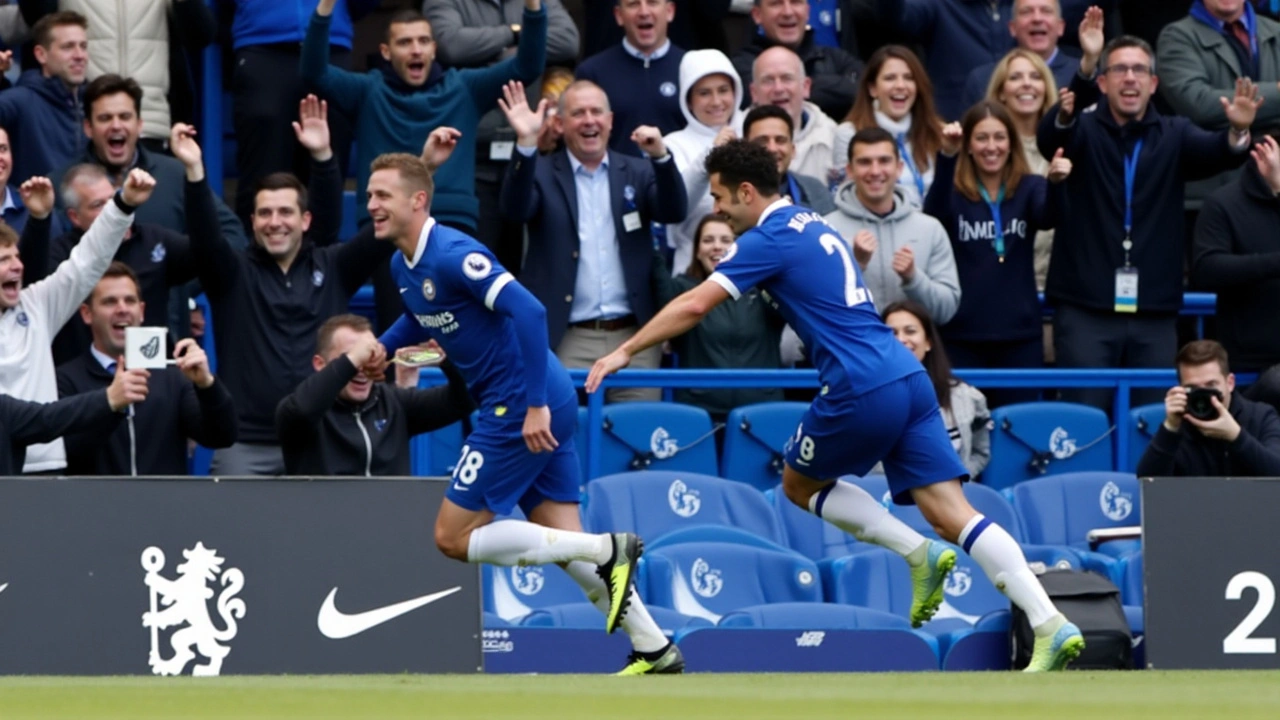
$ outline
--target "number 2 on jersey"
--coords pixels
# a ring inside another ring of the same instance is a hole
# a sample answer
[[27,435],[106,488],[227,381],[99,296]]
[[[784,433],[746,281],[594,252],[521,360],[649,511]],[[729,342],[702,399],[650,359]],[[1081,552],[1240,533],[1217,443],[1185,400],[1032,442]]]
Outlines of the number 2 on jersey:
[[846,305],[851,307],[866,302],[868,298],[867,290],[857,286],[857,276],[847,243],[837,236],[828,233],[820,236],[820,243],[828,255],[839,253],[845,272],[844,292]]

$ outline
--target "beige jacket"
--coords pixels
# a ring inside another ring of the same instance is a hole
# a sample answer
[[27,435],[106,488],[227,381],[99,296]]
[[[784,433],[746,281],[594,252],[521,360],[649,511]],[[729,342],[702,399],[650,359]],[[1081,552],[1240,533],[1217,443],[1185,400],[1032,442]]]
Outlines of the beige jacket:
[[168,15],[174,0],[60,0],[59,10],[80,12],[88,19],[89,61],[88,76],[90,80],[104,74],[114,73],[135,79],[143,89],[141,116],[143,123],[142,138],[167,138],[169,134],[170,112],[167,96],[170,87]]

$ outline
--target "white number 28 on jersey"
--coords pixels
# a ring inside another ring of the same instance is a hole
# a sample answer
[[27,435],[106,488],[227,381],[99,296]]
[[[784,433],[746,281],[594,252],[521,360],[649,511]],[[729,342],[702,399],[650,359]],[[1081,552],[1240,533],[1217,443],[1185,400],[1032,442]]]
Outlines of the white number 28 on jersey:
[[867,289],[858,287],[857,276],[850,253],[849,245],[836,235],[827,233],[820,236],[820,243],[828,255],[839,254],[845,273],[844,292],[846,305],[851,307],[866,302],[868,298]]

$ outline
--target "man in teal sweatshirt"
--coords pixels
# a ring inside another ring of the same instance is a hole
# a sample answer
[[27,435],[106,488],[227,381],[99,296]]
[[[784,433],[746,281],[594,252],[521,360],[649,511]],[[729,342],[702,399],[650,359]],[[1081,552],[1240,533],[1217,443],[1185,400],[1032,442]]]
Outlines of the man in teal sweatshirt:
[[[461,131],[451,158],[434,173],[436,191],[430,212],[438,222],[475,236],[479,207],[474,192],[476,130],[480,117],[497,103],[504,85],[513,79],[531,84],[545,69],[547,15],[540,0],[526,0],[516,55],[488,67],[444,70],[435,61],[437,47],[430,22],[415,10],[403,10],[392,17],[380,51],[391,67],[358,74],[328,64],[330,20],[336,0],[321,0],[311,21],[302,49],[301,73],[305,81],[352,120],[357,148],[357,218],[360,224],[369,221],[363,200],[373,158],[392,151],[419,154],[429,132],[444,125]],[[397,290],[388,282],[378,282],[379,319],[394,319],[401,311]],[[509,153],[511,148],[494,147],[490,153]]]

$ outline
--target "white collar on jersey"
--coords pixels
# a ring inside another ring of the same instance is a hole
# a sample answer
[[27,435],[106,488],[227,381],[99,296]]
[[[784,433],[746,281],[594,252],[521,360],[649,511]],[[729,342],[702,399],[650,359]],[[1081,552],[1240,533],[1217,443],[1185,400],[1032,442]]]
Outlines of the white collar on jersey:
[[757,222],[757,227],[762,225],[770,214],[775,211],[792,204],[791,200],[785,197],[781,197],[766,207],[760,216]]
[[409,269],[413,269],[421,259],[426,249],[428,238],[436,223],[433,217],[428,217],[424,224],[419,236],[419,240],[413,257],[405,259],[406,265]]

